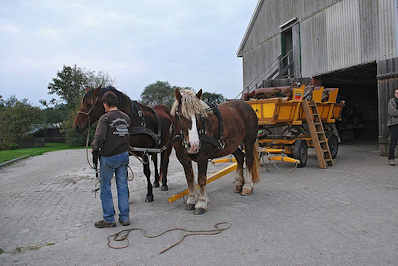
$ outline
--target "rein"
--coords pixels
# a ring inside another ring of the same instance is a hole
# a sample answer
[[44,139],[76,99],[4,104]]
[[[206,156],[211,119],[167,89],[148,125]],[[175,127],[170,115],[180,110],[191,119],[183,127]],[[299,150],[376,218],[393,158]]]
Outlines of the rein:
[[87,111],[89,112],[78,111],[78,114],[82,114],[87,116],[88,117],[89,125],[90,123],[90,114],[94,109],[95,108],[99,97],[97,96],[95,100],[95,102],[92,107]]

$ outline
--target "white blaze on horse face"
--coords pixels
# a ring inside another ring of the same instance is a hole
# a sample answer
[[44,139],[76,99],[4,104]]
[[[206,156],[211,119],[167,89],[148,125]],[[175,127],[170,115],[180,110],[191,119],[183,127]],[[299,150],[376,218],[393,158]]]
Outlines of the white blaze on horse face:
[[188,130],[188,136],[190,147],[188,152],[191,153],[195,153],[199,152],[199,144],[200,144],[199,140],[199,136],[196,123],[196,119],[195,115],[193,115],[191,116],[192,126],[190,130]]

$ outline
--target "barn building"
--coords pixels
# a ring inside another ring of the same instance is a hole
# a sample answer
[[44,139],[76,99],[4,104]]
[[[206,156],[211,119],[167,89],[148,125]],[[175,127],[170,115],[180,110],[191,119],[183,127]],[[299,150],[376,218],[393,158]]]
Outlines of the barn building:
[[385,153],[388,142],[387,113],[387,102],[393,95],[394,88],[398,88],[398,0],[259,0],[256,8],[237,52],[237,56],[242,58],[243,72],[243,89],[248,90],[260,87],[269,87],[280,82],[304,78],[314,78],[320,81],[324,87],[340,87],[340,96],[349,101],[357,108],[363,119],[363,127],[361,131],[361,138],[378,142],[381,153]]

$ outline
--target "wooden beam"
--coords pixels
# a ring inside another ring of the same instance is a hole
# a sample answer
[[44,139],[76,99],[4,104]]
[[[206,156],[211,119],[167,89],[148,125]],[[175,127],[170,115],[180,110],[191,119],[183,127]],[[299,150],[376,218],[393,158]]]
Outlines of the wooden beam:
[[[206,184],[208,184],[226,175],[235,170],[236,170],[237,166],[237,163],[234,163],[229,166],[221,170],[210,176],[207,180]],[[188,189],[173,195],[172,196],[168,198],[168,202],[171,203],[175,201],[184,197],[184,196],[189,194],[189,193]],[[196,184],[195,188],[198,189],[199,189],[199,185]]]

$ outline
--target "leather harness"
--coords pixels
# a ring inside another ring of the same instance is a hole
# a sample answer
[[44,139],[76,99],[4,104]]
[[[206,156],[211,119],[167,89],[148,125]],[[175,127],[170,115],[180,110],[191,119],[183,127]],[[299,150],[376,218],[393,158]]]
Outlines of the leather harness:
[[217,106],[218,105],[212,105],[209,109],[209,111],[213,113],[216,117],[218,121],[218,133],[216,137],[206,135],[206,118],[203,116],[199,116],[200,123],[201,125],[198,131],[199,135],[200,142],[203,142],[208,143],[216,147],[220,150],[224,148],[225,144],[223,134],[223,120],[220,112]]
[[137,101],[132,101],[131,107],[132,121],[133,119],[132,124],[136,121],[136,126],[132,127],[131,127],[129,131],[130,135],[147,135],[151,137],[158,147],[161,143],[161,121],[159,118],[158,114],[151,108],[150,109],[156,118],[157,127],[157,131],[156,133],[150,129],[146,127],[146,122],[141,108]]

